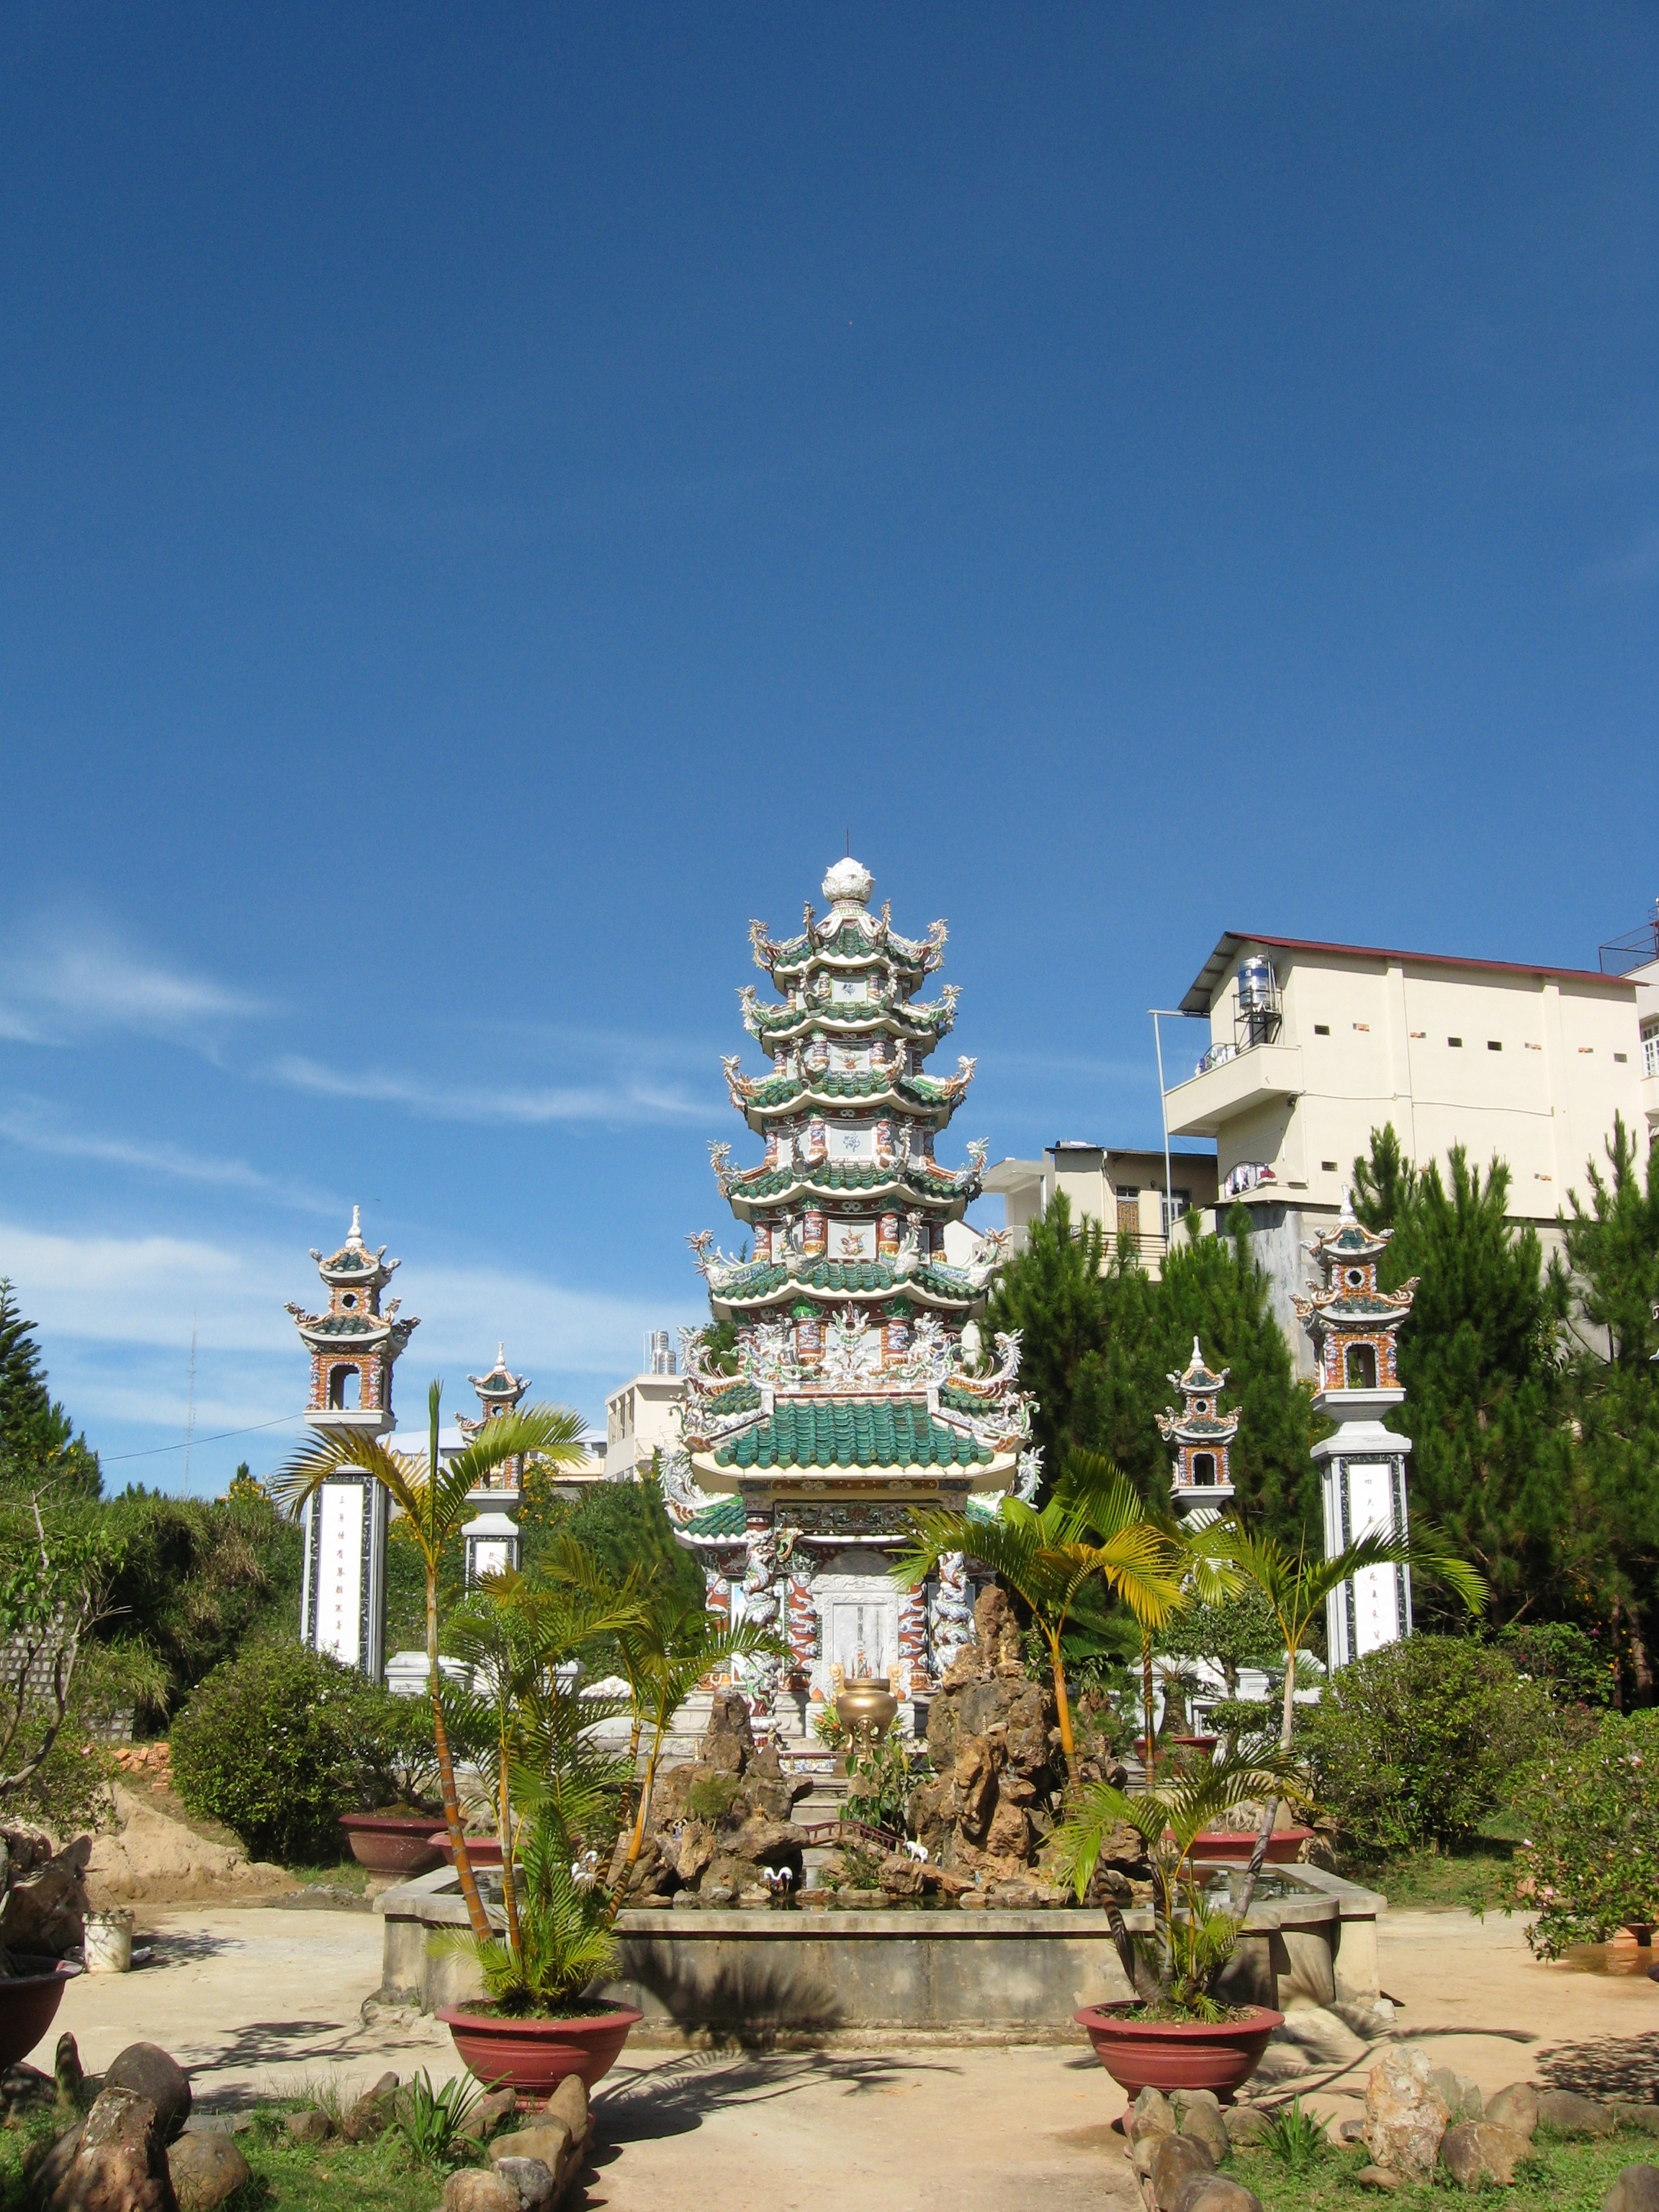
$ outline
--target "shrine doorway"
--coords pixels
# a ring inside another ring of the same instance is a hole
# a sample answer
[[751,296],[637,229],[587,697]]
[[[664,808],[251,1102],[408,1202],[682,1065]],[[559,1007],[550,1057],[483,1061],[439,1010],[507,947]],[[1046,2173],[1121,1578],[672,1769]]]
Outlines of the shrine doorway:
[[817,1592],[823,1631],[823,1658],[830,1666],[840,1665],[848,1681],[865,1675],[884,1679],[899,1661],[899,1592],[884,1571],[884,1553],[846,1550],[832,1557],[819,1573]]

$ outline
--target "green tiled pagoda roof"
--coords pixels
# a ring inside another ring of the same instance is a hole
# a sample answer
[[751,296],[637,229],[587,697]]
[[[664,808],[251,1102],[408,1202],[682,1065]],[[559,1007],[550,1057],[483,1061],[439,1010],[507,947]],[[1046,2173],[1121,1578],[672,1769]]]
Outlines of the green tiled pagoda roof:
[[886,1291],[909,1283],[949,1299],[971,1299],[975,1295],[963,1271],[927,1265],[903,1277],[886,1261],[846,1262],[819,1259],[792,1278],[784,1264],[763,1261],[753,1264],[742,1276],[731,1278],[714,1294],[722,1304],[742,1304],[760,1301],[792,1282],[795,1287],[849,1294],[865,1294]]
[[1397,1325],[1406,1318],[1409,1309],[1373,1293],[1348,1293],[1332,1300],[1315,1302],[1315,1312],[1321,1324],[1326,1328],[1384,1327]]
[[321,1273],[371,1272],[377,1267],[377,1257],[365,1250],[348,1246],[321,1264]]
[[355,1313],[327,1315],[302,1325],[313,1334],[333,1336],[369,1335],[384,1332],[389,1325],[382,1317]]
[[935,1106],[946,1102],[946,1085],[933,1079],[920,1076],[895,1077],[886,1070],[873,1070],[845,1076],[828,1072],[803,1079],[790,1075],[775,1075],[756,1083],[745,1102],[751,1106],[784,1105],[807,1093],[824,1097],[856,1099],[889,1093],[925,1106]]
[[939,1169],[885,1167],[873,1164],[820,1161],[805,1167],[792,1165],[732,1180],[728,1194],[737,1200],[766,1199],[800,1186],[836,1192],[863,1192],[889,1187],[902,1187],[925,1197],[948,1198],[958,1193],[957,1178],[949,1170]]
[[761,1394],[757,1386],[749,1382],[737,1382],[703,1401],[705,1412],[715,1416],[724,1418],[758,1409],[761,1403]]
[[791,1401],[777,1406],[771,1418],[715,1450],[716,1464],[736,1468],[971,1467],[989,1463],[992,1450],[931,1419],[923,1403],[908,1401]]
[[695,1536],[713,1537],[743,1537],[746,1526],[746,1513],[742,1498],[735,1494],[722,1498],[695,1515],[687,1525],[688,1533]]
[[974,1416],[983,1416],[988,1411],[987,1400],[949,1382],[941,1385],[939,1391],[939,1399],[941,1405]]
[[860,1025],[886,1020],[923,1032],[951,1025],[951,1010],[944,1006],[915,1006],[907,1003],[887,1004],[870,1000],[831,1001],[809,1006],[755,1006],[752,1013],[756,1030],[781,1030],[817,1024]]

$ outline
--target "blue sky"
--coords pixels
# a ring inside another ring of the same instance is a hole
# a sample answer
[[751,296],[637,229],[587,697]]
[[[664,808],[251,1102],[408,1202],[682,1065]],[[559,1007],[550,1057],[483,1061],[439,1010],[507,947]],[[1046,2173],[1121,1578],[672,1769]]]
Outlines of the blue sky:
[[[1159,1126],[1146,1008],[1179,995],[1224,927],[1585,965],[1659,890],[1649,850],[1659,608],[1659,18],[1639,6],[1229,5],[1180,8],[15,9],[0,95],[0,720],[9,829],[0,919],[0,1259],[40,1324],[55,1387],[122,1477],[179,1484],[181,1436],[193,1314],[198,1435],[283,1419],[301,1403],[302,1366],[286,1315],[358,1200],[421,1326],[398,1372],[406,1417],[434,1371],[461,1392],[501,1337],[543,1390],[597,1413],[649,1327],[696,1316],[688,1231],[730,1228],[706,1166],[709,1138],[744,1139],[723,1097],[751,915],[788,927],[848,835],[905,928],[949,916],[962,1049],[981,1071],[952,1135],[1027,1154],[1060,1135],[1150,1142]],[[195,1451],[193,1487],[276,1461],[293,1433],[279,1426]]]

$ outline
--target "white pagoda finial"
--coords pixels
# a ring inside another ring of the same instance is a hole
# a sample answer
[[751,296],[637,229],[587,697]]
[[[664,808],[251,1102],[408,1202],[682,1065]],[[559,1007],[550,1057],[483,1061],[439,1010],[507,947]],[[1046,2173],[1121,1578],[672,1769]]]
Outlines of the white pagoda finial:
[[504,1340],[498,1340],[498,1354],[496,1365],[498,1369],[505,1369]]
[[350,1229],[347,1243],[362,1243],[360,1218],[360,1206],[354,1203]]
[[1194,1367],[1203,1366],[1203,1359],[1198,1334],[1195,1333],[1193,1341],[1192,1363]]
[[833,902],[849,902],[860,906],[867,903],[873,888],[873,878],[868,870],[850,855],[833,864],[825,875],[821,887],[823,895]]
[[1356,1218],[1353,1207],[1352,1188],[1345,1188],[1340,1219],[1345,1222],[1352,1222]]

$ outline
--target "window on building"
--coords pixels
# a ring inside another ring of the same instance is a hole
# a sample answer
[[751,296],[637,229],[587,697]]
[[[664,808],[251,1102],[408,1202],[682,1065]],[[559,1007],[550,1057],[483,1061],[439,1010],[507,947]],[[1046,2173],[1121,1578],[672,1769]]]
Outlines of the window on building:
[[1500,1052],[1503,1048],[1502,1041],[1488,1040],[1487,1048],[1489,1051]]
[[1328,1036],[1331,1034],[1329,1025],[1325,1024],[1315,1024],[1314,1028],[1314,1035]]
[[1643,1023],[1641,1030],[1644,1073],[1648,1075],[1659,1075],[1659,1020],[1652,1020]]
[[1330,1160],[1322,1160],[1321,1164],[1322,1172],[1334,1173],[1339,1171],[1337,1162]]
[[1449,1036],[1447,1041],[1449,1047],[1455,1048],[1462,1048],[1463,1041],[1460,1036]]
[[1166,1239],[1172,1234],[1175,1224],[1188,1215],[1191,1209],[1191,1194],[1188,1189],[1176,1188],[1171,1197],[1165,1194],[1162,1208],[1164,1233]]
[[1374,1346],[1364,1344],[1356,1344],[1346,1347],[1345,1365],[1345,1377],[1347,1389],[1359,1390],[1375,1390],[1376,1387],[1376,1359]]

